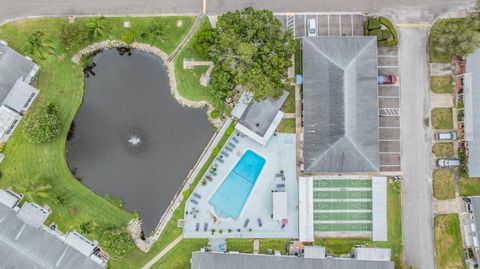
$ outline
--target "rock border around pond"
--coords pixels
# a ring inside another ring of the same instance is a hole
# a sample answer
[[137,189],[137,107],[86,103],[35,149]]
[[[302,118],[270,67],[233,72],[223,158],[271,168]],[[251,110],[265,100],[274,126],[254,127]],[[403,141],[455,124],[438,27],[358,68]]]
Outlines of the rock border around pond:
[[129,48],[155,55],[161,59],[166,67],[172,96],[177,100],[177,102],[183,106],[194,108],[202,108],[207,105],[207,118],[218,130],[222,125],[224,121],[219,118],[213,119],[210,115],[214,108],[211,104],[206,101],[193,101],[185,98],[179,94],[177,87],[173,62],[168,60],[169,56],[164,52],[158,48],[148,44],[135,42],[131,44],[122,41],[114,40],[108,40],[92,44],[84,48],[74,55],[71,60],[76,64],[79,64],[82,57],[85,56],[109,49],[118,48]]

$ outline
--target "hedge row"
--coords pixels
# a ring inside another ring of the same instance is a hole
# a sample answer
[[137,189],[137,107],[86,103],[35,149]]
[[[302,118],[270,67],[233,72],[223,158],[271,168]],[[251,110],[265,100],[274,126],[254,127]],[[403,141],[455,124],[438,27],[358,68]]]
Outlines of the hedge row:
[[[394,46],[398,45],[398,35],[395,28],[391,22],[386,18],[381,16],[374,18],[369,18],[364,24],[365,34],[372,36],[377,36],[378,42],[378,46]],[[380,29],[383,24],[388,30]]]

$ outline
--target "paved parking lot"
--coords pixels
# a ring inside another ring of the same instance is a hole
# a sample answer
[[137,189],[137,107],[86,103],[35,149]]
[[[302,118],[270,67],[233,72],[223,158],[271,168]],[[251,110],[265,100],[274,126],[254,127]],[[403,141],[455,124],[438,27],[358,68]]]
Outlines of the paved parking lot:
[[289,16],[284,16],[281,20],[287,27],[293,31],[296,38],[300,38],[307,35],[308,25],[310,19],[315,19],[317,30],[317,36],[360,36],[364,35],[364,27],[365,15],[354,13],[349,13],[347,14],[301,14]]
[[[378,89],[379,99],[379,129],[380,151],[380,167],[381,171],[401,171],[400,142],[400,92],[398,82],[394,85],[379,85]],[[378,73],[381,75],[398,75],[398,49],[396,48],[378,48]]]

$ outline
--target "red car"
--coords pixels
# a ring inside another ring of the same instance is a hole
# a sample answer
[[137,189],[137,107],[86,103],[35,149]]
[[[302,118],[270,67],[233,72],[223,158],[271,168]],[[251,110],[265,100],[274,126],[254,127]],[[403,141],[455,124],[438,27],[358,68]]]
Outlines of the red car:
[[394,75],[380,75],[377,77],[377,81],[379,85],[386,84],[395,84],[397,80],[397,77]]

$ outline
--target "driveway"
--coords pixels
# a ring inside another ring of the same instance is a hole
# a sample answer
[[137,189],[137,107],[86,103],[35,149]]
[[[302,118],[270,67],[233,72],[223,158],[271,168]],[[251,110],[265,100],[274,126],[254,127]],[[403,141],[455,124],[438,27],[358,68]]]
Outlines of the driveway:
[[428,34],[427,29],[411,28],[399,28],[400,37],[399,56],[399,70],[402,83],[401,88],[401,100],[400,105],[402,113],[401,128],[401,140],[403,141],[401,151],[402,157],[403,179],[402,189],[403,229],[405,256],[407,263],[418,268],[423,268],[427,269],[434,268],[434,251],[432,217],[432,185],[430,160],[431,144],[432,135],[428,125],[429,119],[428,78],[427,55],[426,51]]

